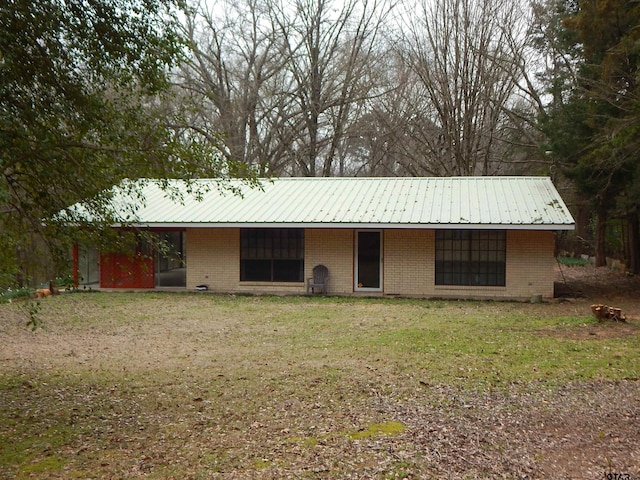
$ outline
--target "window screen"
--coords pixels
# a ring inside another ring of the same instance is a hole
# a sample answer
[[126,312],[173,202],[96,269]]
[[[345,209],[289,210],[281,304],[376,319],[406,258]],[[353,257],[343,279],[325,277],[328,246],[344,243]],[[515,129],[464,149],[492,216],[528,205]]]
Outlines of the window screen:
[[506,256],[506,232],[502,230],[491,230],[487,231],[477,230],[437,230],[436,235],[436,250],[435,281],[436,285],[501,286],[505,286]]
[[304,229],[241,229],[241,250],[240,281],[302,282],[304,269]]

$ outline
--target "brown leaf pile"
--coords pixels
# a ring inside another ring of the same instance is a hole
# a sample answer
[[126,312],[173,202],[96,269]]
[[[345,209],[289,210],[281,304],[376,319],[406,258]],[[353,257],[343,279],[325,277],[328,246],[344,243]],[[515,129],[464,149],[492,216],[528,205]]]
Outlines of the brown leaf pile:
[[442,400],[442,405],[434,406],[432,401],[426,404],[415,398],[403,403],[386,403],[385,408],[409,427],[410,445],[414,446],[410,456],[423,458],[433,467],[433,476],[437,478],[550,478],[593,479],[602,478],[607,471],[624,472],[635,476],[640,475],[640,449],[637,444],[640,433],[640,390],[637,380],[612,383],[596,383],[574,384],[557,389],[541,384],[533,392],[530,385],[524,390],[515,385],[506,391],[490,393],[478,391],[476,395],[450,388],[436,387],[429,389],[428,397],[433,399],[434,394]]

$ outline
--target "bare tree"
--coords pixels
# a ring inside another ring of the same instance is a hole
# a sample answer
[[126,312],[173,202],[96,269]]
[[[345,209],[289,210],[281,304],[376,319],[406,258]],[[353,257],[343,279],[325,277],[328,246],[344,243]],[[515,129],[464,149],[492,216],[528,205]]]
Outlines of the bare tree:
[[360,1],[350,0],[346,3],[333,3],[329,0],[297,0],[289,3],[261,0],[204,2],[185,12],[184,31],[191,42],[192,59],[182,67],[177,82],[185,91],[185,104],[194,106],[187,116],[190,122],[217,141],[219,135],[226,155],[258,168],[260,174],[326,176],[345,172],[345,138],[349,125],[356,120],[363,103],[375,87],[371,72],[376,69],[378,35],[390,7],[388,0]]
[[219,141],[226,155],[258,169],[260,174],[277,174],[283,167],[282,162],[298,127],[291,125],[291,115],[283,70],[287,60],[281,56],[277,38],[268,19],[267,8],[262,0],[245,0],[243,4],[235,1],[204,2],[186,11],[183,29],[190,41],[191,53],[190,61],[184,64],[176,80],[185,93],[185,103],[192,107],[187,120],[206,134]]
[[425,118],[424,111],[419,103],[420,95],[420,86],[413,71],[407,66],[398,52],[391,49],[385,54],[385,67],[378,77],[380,95],[368,99],[358,120],[350,125],[348,140],[348,174],[359,176],[393,176],[397,175],[424,176],[439,175],[430,163],[427,156],[422,155],[423,150],[420,145],[420,137],[437,134],[436,130],[428,128],[429,119]]
[[295,165],[292,173],[313,176],[329,176],[335,173],[338,162],[338,174],[345,174],[344,159],[346,133],[350,124],[357,120],[361,105],[374,91],[376,83],[372,75],[380,61],[376,45],[381,28],[391,8],[387,0],[362,1],[352,0],[339,4],[326,0],[297,0],[292,4],[274,4],[271,11],[273,30],[278,32],[282,42],[282,57],[287,59],[287,70],[291,83],[292,101],[295,105],[294,114],[303,128],[299,130],[294,149],[295,155]]
[[422,171],[438,175],[489,175],[503,172],[503,161],[510,152],[508,147],[513,118],[509,113],[515,101],[521,74],[518,63],[514,58],[514,49],[517,49],[519,22],[522,14],[513,2],[504,0],[423,0],[419,14],[411,16],[407,20],[400,52],[413,73],[414,89],[413,114],[405,114],[410,120],[407,129],[414,141],[412,156],[410,152],[404,162],[405,171],[418,174]]
[[519,161],[526,165],[532,155],[540,155],[540,137],[532,120],[544,107],[531,67],[524,11],[508,0],[427,0],[402,18],[396,42],[386,42],[394,10],[393,0],[348,0],[342,3],[332,0],[219,0],[214,4],[210,0],[187,12],[184,28],[192,43],[192,60],[182,68],[179,82],[186,92],[185,104],[194,106],[187,119],[224,148],[224,154],[257,168],[261,174],[288,175],[465,175],[511,173]]

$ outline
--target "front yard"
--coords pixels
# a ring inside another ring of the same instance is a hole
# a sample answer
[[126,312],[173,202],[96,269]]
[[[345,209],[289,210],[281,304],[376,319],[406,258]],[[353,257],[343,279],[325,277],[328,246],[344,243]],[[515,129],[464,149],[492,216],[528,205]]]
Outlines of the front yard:
[[25,327],[27,305],[19,302],[0,305],[0,477],[13,478],[406,478],[603,478],[607,472],[640,477],[640,316],[636,303],[618,303],[630,318],[629,324],[598,324],[591,316],[588,299],[538,304],[521,303],[368,299],[251,297],[187,293],[76,293],[44,298],[39,315],[45,327],[34,332]]

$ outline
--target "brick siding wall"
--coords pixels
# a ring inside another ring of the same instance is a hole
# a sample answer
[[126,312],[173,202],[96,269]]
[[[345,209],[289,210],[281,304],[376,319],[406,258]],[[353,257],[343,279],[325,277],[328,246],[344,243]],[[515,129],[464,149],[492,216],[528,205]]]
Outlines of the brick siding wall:
[[391,295],[411,295],[422,296],[426,295],[433,296],[433,289],[435,270],[434,266],[435,250],[435,235],[433,230],[396,230],[384,230],[383,256],[384,266],[383,284],[385,293]]
[[[433,230],[401,229],[383,230],[383,294],[424,297],[444,297],[473,298],[478,297],[527,299],[538,293],[547,298],[553,297],[554,264],[554,234],[547,231],[507,231],[507,246],[506,287],[452,287],[435,285],[435,234]],[[187,230],[187,289],[194,289],[196,285],[207,284],[211,290],[221,292],[247,292],[285,294],[302,294],[307,291],[304,282],[289,283],[239,282],[239,229],[207,229],[193,228]],[[353,281],[354,269],[354,231],[350,229],[306,229],[305,234],[305,279],[311,276],[312,268],[322,262],[330,271],[328,289],[330,294],[341,295],[354,295]]]
[[552,298],[554,293],[553,285],[555,276],[554,269],[556,264],[555,253],[555,237],[552,231],[527,231],[515,230],[507,232],[507,258],[506,281],[510,288],[509,296],[523,298],[529,298],[535,294],[542,294],[544,298]]
[[328,290],[330,294],[344,295],[353,293],[354,249],[354,231],[350,229],[307,229],[305,233],[305,278],[311,277],[313,267],[318,264],[324,264],[329,270]]
[[186,232],[187,278],[187,289],[194,289],[197,285],[206,284],[211,290],[223,292],[235,291],[239,280],[239,258],[240,238],[238,229],[232,228],[209,229],[205,228],[189,228]]

